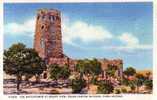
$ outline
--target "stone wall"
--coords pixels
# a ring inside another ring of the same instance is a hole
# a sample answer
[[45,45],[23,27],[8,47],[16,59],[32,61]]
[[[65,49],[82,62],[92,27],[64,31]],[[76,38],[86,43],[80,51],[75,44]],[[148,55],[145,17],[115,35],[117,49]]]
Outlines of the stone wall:
[[120,59],[115,59],[111,60],[105,59],[98,59],[98,60],[101,64],[102,69],[104,72],[105,75],[105,70],[107,69],[109,65],[112,66],[116,66],[118,69],[115,74],[115,75],[120,77],[121,78],[122,78],[123,72],[123,61]]

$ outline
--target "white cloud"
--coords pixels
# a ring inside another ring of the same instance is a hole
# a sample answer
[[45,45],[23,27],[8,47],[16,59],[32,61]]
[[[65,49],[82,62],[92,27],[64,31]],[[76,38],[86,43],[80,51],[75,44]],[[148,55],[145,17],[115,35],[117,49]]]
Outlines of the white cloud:
[[120,36],[116,36],[111,33],[103,27],[101,26],[89,24],[83,21],[78,20],[80,21],[70,22],[70,21],[69,17],[65,16],[63,16],[62,19],[62,24],[63,42],[66,43],[67,43],[71,45],[85,50],[90,49],[95,50],[96,48],[95,47],[91,48],[84,47],[79,44],[74,42],[73,40],[78,39],[79,39],[84,43],[102,42],[102,43],[107,39],[117,39],[121,42],[119,43],[124,45],[111,46],[113,45],[105,44],[107,45],[103,46],[96,49],[103,49],[122,50],[128,51],[129,50],[136,50],[138,49],[143,50],[152,49],[152,45],[146,44],[140,44],[140,40],[135,36],[131,33],[126,32],[121,34]]
[[[122,50],[131,50],[142,49],[140,50],[152,49],[153,46],[149,44],[140,44],[140,42],[138,38],[136,37],[131,33],[125,32],[127,33],[124,33],[119,36],[118,35],[118,39],[125,45],[123,46],[115,46],[107,47],[111,49]],[[106,48],[105,46],[104,48]]]
[[31,20],[28,20],[23,23],[17,23],[15,22],[6,24],[4,27],[4,32],[5,34],[16,35],[20,35],[33,36],[35,29],[35,20],[33,19],[29,19]]
[[73,43],[73,40],[78,39],[80,40],[84,43],[97,42],[101,41],[101,42],[105,40],[106,39],[111,39],[113,37],[111,33],[109,31],[102,27],[103,26],[89,24],[83,21],[79,21],[71,22],[65,21],[65,23],[63,19],[62,31],[63,35],[63,42],[67,43],[71,43],[69,44]]
[[[103,49],[122,50],[132,50],[141,49],[145,50],[148,49],[152,49],[153,46],[148,44],[140,44],[140,40],[135,36],[131,33],[126,32],[121,34],[120,36],[116,36],[111,33],[106,29],[102,26],[98,25],[90,24],[81,20],[73,22],[70,21],[69,17],[65,16],[62,16],[62,27],[63,43],[66,43],[72,45],[72,46],[87,50],[88,49],[92,50],[91,46],[90,48],[84,47],[80,44],[76,43],[73,40],[79,39],[80,40],[84,43],[90,43],[92,44],[94,42],[101,42],[103,43],[106,39],[111,40],[116,39],[120,41],[123,45],[111,46],[113,45],[107,44],[105,46],[101,46],[98,48],[96,49]],[[22,23],[14,23],[16,22],[6,24],[4,27],[4,30],[5,34],[14,35],[24,35],[33,37],[33,35],[35,32],[35,21],[33,18],[26,21]],[[97,48],[93,47],[94,50]]]
[[137,37],[136,37],[130,33],[124,33],[118,37],[121,42],[128,46],[134,46],[139,44],[139,41]]

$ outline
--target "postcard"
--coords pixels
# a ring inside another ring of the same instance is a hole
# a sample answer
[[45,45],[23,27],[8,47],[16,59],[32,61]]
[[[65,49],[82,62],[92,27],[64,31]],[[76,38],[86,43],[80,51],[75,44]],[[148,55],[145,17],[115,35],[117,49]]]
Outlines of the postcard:
[[[152,96],[153,92],[153,37],[153,2],[80,2],[74,3],[76,2],[68,3],[64,2],[34,3],[36,2],[28,3],[4,3],[3,6],[3,77],[3,95],[8,96],[13,99],[15,95],[20,96],[26,95],[25,99],[28,95],[41,96],[40,98],[54,98],[59,95],[70,97],[78,96],[78,98],[82,96],[90,98],[90,96],[111,97],[115,96],[123,98],[123,95],[147,95]],[[144,98],[147,100],[152,100]]]

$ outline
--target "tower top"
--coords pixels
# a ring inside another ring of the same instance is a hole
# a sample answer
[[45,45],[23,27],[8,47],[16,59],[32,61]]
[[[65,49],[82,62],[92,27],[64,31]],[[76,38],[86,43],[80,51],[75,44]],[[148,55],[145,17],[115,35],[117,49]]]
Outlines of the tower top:
[[37,14],[40,15],[46,15],[44,14],[53,15],[59,15],[60,17],[60,11],[56,9],[38,9]]

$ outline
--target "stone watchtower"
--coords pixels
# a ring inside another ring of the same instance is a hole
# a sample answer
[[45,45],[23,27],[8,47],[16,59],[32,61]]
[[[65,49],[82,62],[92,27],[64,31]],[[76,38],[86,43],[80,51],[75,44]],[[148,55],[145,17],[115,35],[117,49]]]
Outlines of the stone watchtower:
[[38,9],[36,20],[36,27],[35,31],[34,46],[35,50],[36,50],[41,58],[45,60],[46,64],[56,64],[61,65],[61,66],[66,64],[66,65],[70,66],[70,67],[74,65],[73,62],[73,60],[63,54],[62,40],[61,25],[61,15],[60,11],[53,9],[48,10],[46,9],[40,9],[39,11]]
[[54,9],[46,10],[48,9],[40,9],[42,10],[38,10],[37,14],[36,23],[35,35],[34,46],[35,50],[38,52],[39,56],[43,58],[48,64],[50,59],[51,58],[63,58],[64,55],[63,54],[62,44],[61,27],[61,15],[59,11]]

